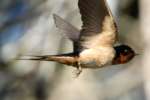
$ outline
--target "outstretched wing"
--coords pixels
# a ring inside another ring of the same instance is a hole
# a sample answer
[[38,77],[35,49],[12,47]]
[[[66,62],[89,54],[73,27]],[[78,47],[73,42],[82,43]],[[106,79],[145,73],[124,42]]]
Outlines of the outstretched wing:
[[71,24],[69,23],[59,16],[55,14],[53,15],[54,17],[54,19],[56,26],[57,27],[62,30],[63,30],[65,35],[70,39],[73,41],[77,41],[79,39],[80,31],[75,27]]
[[116,24],[114,21],[113,17],[110,10],[109,9],[105,0],[79,0],[78,4],[81,15],[81,18],[83,22],[82,29],[80,33],[80,38],[81,48],[94,48],[100,46],[110,45],[111,46],[115,43],[117,34],[116,36],[117,31]]
[[71,24],[69,23],[59,16],[55,14],[54,13],[54,18],[56,26],[57,27],[62,30],[63,30],[64,34],[71,40],[72,40],[73,44],[73,52],[75,53],[79,52],[79,47],[78,43],[79,45],[78,41],[79,43],[80,30],[79,30]]

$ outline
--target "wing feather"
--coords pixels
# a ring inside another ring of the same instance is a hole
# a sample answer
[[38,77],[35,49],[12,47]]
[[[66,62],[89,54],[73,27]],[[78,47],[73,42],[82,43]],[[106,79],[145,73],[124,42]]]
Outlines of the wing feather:
[[97,47],[103,45],[113,45],[115,43],[117,30],[116,24],[110,11],[108,6],[105,0],[79,0],[78,4],[81,15],[81,18],[83,22],[82,28],[80,32],[80,40],[82,48],[92,48]]
[[54,17],[54,19],[56,26],[57,27],[62,30],[63,30],[65,35],[70,39],[73,41],[77,41],[79,39],[80,31],[75,27],[71,24],[69,23],[59,16],[55,14],[53,15]]

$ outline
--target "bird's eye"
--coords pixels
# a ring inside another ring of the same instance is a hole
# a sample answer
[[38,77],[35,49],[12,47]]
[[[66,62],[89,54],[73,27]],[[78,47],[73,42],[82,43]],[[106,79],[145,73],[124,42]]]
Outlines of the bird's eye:
[[128,50],[126,49],[123,51],[126,53],[128,53]]
[[126,48],[123,52],[124,55],[128,55],[129,52]]

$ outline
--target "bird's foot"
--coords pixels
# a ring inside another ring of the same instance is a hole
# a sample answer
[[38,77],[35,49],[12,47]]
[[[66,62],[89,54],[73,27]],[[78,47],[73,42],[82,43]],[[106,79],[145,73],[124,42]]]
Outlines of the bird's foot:
[[77,77],[81,74],[82,70],[82,68],[80,62],[78,62],[78,65],[76,70],[74,71],[75,77]]

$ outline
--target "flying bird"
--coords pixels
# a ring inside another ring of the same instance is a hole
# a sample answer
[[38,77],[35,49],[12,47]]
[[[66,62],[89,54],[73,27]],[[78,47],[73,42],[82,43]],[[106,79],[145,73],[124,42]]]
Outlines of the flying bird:
[[50,55],[32,56],[26,59],[20,59],[23,60],[30,60],[49,61],[54,61],[63,64],[75,67],[77,68],[77,73],[75,74],[79,75],[82,71],[83,68],[100,68],[109,65],[123,64],[129,62],[136,54],[132,48],[127,45],[123,44],[116,46],[115,45],[118,40],[118,33],[117,26],[114,19],[112,14],[107,4],[106,0],[79,0],[78,3],[79,10],[81,15],[81,19],[83,23],[82,26],[81,30],[78,29],[71,24],[66,21],[58,15],[54,14],[54,18],[56,26],[57,27],[65,32],[64,34],[73,42],[73,50],[71,53],[54,55]]

